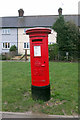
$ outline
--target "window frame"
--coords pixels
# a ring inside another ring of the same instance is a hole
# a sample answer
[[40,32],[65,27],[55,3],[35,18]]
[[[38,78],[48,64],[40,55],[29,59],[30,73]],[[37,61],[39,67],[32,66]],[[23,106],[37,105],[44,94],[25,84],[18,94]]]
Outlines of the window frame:
[[2,45],[2,49],[10,49],[10,42],[3,42]]
[[[25,49],[30,49],[30,43],[28,42],[24,42],[23,47]],[[25,46],[27,47],[24,47]]]
[[2,29],[2,35],[10,35],[10,29]]

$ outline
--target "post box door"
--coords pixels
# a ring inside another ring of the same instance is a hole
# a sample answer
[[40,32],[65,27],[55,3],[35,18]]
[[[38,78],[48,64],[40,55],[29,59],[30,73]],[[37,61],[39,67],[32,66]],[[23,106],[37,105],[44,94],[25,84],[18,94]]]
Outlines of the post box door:
[[45,86],[43,85],[48,84],[47,82],[47,78],[46,80],[49,71],[47,72],[46,58],[45,54],[46,56],[46,48],[43,46],[46,46],[42,43],[37,44],[39,43],[33,43],[32,46],[32,51],[34,52],[30,53],[33,55],[31,55],[33,60],[32,61],[32,84],[34,85],[41,86]]

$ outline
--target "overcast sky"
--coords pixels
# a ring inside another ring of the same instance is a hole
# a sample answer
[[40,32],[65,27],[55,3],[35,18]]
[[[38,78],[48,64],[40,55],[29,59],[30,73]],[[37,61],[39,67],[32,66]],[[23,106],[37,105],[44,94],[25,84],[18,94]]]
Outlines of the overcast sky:
[[61,7],[62,7],[63,11],[63,14],[78,14],[78,3],[80,0],[0,0],[0,17],[7,16],[18,16],[18,10],[21,8],[23,8],[24,12],[24,16],[31,15],[57,15],[58,13],[58,8]]

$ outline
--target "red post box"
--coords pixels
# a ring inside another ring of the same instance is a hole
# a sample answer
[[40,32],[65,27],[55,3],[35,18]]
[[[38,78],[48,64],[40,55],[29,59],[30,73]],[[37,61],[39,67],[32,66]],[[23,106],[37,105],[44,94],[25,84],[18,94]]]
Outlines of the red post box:
[[51,30],[47,28],[31,28],[33,29],[28,29],[26,32],[27,35],[28,33],[30,40],[30,50],[31,66],[31,70],[32,86],[31,84],[32,95],[33,99],[37,99],[48,100],[50,99],[50,90],[49,75],[49,66],[48,51],[48,34],[52,33],[51,32]]

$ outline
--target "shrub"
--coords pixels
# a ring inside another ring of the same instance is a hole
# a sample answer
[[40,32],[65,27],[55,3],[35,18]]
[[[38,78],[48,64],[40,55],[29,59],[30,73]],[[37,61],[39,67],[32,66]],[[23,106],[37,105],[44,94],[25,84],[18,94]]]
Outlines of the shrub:
[[10,54],[8,53],[4,53],[6,54],[1,54],[0,56],[0,60],[10,60],[11,58]]
[[52,44],[48,46],[49,52],[49,60],[57,60],[58,58],[58,44]]
[[4,55],[2,55],[2,60],[6,60],[6,56]]
[[12,47],[11,45],[10,51],[16,51],[17,49],[15,45],[13,45]]
[[0,55],[0,60],[2,60],[2,55]]

